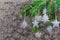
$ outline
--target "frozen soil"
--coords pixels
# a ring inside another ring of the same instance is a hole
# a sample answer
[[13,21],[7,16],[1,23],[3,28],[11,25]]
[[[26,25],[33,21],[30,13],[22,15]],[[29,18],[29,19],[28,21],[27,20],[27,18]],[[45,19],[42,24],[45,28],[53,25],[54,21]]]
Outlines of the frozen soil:
[[[18,12],[22,5],[22,2],[30,1],[28,0],[0,0],[0,40],[60,40],[60,28],[54,28],[52,32],[49,34],[47,30],[44,28],[43,28],[40,30],[44,33],[41,37],[40,39],[39,37],[39,39],[35,37],[33,31],[32,33],[31,27],[24,29],[22,29],[20,25],[23,19],[23,17],[18,13],[20,12]],[[27,20],[29,24],[29,18],[27,16]],[[59,16],[58,14],[58,18],[60,18]]]

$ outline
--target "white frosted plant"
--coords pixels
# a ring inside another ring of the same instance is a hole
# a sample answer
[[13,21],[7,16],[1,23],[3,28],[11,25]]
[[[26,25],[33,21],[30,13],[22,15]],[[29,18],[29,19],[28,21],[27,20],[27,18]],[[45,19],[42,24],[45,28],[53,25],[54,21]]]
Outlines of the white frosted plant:
[[42,20],[42,16],[36,15],[35,18],[35,20],[39,22],[40,21]]
[[33,27],[38,27],[38,25],[39,21],[38,23],[35,19],[33,23],[32,21]]
[[49,21],[49,18],[47,14],[46,15],[47,11],[46,6],[43,10],[43,14],[42,21],[45,22]]
[[40,38],[42,33],[40,32],[36,32],[35,35],[36,38]]
[[46,6],[43,10],[43,14],[46,14],[47,12]]
[[48,26],[47,29],[50,34],[53,28],[52,27],[52,26]]
[[42,18],[43,23],[44,22],[48,22],[49,20],[49,18],[47,14],[44,14]]
[[24,19],[21,25],[21,26],[24,30],[27,26],[28,28],[28,23],[24,20],[26,19]]
[[52,20],[53,28],[55,27],[59,27],[60,22],[58,21],[57,20],[56,18],[53,22]]

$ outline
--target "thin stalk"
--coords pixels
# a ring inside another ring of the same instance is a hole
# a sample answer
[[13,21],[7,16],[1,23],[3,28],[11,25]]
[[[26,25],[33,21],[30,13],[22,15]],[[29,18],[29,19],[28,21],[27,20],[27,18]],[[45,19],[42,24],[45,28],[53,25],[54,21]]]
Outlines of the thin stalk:
[[57,20],[57,15],[56,12],[57,14],[56,2],[57,1],[53,0],[54,8],[55,16],[55,20]]
[[24,16],[24,20],[25,20],[26,14],[26,8],[24,6],[24,12],[25,12]]

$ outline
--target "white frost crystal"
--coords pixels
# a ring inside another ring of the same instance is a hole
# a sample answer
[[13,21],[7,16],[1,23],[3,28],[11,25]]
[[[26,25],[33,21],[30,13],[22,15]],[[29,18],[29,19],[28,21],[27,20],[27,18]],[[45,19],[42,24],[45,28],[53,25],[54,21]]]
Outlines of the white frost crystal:
[[42,21],[46,22],[49,21],[49,18],[47,14],[44,14],[42,20]]
[[28,27],[28,24],[25,20],[25,18],[21,25],[22,28],[24,28]]
[[40,21],[42,20],[42,16],[36,15],[35,18],[35,20],[39,22]]
[[40,38],[42,33],[40,32],[36,32],[35,35],[36,38]]
[[59,7],[59,9],[60,9],[60,8]]
[[43,14],[46,14],[47,12],[46,6],[43,10]]
[[49,33],[51,32],[53,28],[51,27],[53,26],[48,26],[47,29]]
[[38,23],[35,19],[33,23],[32,21],[33,24],[33,27],[38,27],[38,25],[39,21]]
[[53,27],[54,28],[55,27],[59,27],[60,21],[59,23],[56,19],[55,21],[52,21]]

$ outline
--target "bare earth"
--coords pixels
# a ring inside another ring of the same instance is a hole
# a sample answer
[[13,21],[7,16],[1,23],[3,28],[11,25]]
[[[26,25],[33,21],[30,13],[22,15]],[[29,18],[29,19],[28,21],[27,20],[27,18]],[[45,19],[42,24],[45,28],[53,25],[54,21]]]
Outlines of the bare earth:
[[[52,32],[49,34],[47,30],[44,28],[40,29],[45,31],[41,31],[45,34],[40,37],[42,38],[37,39],[33,34],[35,33],[32,32],[30,27],[26,29],[22,29],[20,26],[21,21],[22,23],[23,17],[18,13],[20,12],[18,12],[21,6],[22,6],[22,2],[26,2],[30,0],[0,0],[0,40],[60,40],[60,29],[58,28],[54,28]],[[29,21],[29,18],[26,19]]]

